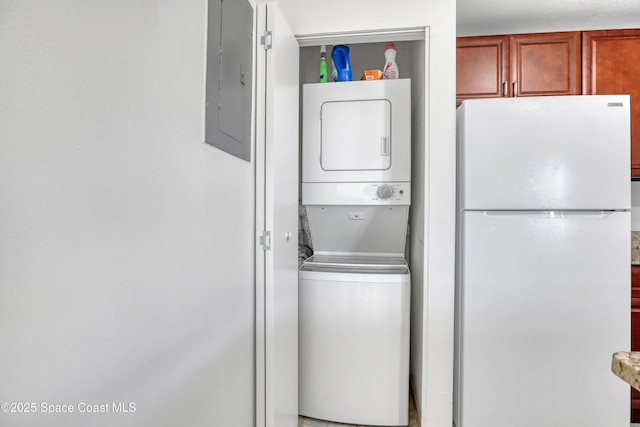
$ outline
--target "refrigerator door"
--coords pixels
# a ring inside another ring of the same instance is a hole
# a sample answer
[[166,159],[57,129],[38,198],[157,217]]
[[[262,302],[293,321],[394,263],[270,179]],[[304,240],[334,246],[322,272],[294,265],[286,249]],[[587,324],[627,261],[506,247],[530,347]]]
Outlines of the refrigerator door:
[[590,96],[536,97],[474,100],[464,101],[458,112],[460,207],[465,210],[490,209],[630,209],[630,138],[629,97],[625,95],[596,95]]
[[463,234],[459,263],[458,293],[456,427],[538,427],[542,426],[625,427],[629,426],[629,387],[610,372],[612,353],[630,347],[630,212],[588,213],[564,212],[506,213],[464,212],[461,219]]

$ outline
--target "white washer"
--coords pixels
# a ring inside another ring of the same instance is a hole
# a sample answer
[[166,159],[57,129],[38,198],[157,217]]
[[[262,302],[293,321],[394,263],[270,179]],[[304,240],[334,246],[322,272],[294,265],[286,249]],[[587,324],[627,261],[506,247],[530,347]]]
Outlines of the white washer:
[[312,239],[314,246],[314,255],[303,263],[299,272],[299,413],[304,416],[349,424],[398,426],[408,424],[409,373],[410,275],[403,254],[405,244],[409,206],[396,204],[380,205],[357,205],[357,197],[344,196],[346,205],[311,205],[307,207]]
[[382,425],[408,425],[410,289],[409,271],[403,259],[386,257],[364,259],[341,257],[340,263],[320,257],[320,261],[313,259],[304,264],[299,273],[299,413],[305,416],[349,424]]

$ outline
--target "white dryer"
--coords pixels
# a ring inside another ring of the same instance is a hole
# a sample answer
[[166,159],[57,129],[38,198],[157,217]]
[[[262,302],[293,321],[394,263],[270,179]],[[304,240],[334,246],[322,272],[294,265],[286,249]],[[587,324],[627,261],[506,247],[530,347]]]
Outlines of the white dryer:
[[382,425],[408,425],[409,369],[410,278],[404,255],[411,194],[410,170],[410,79],[399,80],[347,82],[328,84],[311,84],[303,86],[303,137],[302,204],[306,207],[314,253],[301,267],[299,273],[299,413],[304,416],[351,424]]
[[303,86],[303,113],[302,180],[303,186],[320,183],[372,182],[410,182],[411,173],[410,140],[411,128],[410,79],[307,84]]

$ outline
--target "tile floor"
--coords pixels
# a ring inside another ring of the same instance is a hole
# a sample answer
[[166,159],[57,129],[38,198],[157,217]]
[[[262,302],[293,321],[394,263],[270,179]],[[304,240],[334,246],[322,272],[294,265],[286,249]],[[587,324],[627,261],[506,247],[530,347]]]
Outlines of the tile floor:
[[[302,417],[299,417],[298,427],[352,427],[355,425],[349,424],[345,424],[329,422]],[[410,417],[409,427],[414,427],[419,426],[417,419],[411,419]],[[635,424],[631,423],[629,427],[640,427],[640,424]],[[356,426],[359,427],[365,427],[363,426]]]
[[[366,427],[359,425],[347,424],[325,421],[299,416],[298,427]],[[413,398],[413,396],[411,396],[409,404],[409,423],[408,427],[420,427],[419,419],[418,415]]]
[[[350,424],[344,424],[340,423],[330,422],[299,416],[298,427],[366,427],[364,426],[358,426]],[[409,422],[409,427],[420,427],[416,410],[412,399],[410,403]],[[640,427],[640,424],[635,424],[631,423],[629,427]]]

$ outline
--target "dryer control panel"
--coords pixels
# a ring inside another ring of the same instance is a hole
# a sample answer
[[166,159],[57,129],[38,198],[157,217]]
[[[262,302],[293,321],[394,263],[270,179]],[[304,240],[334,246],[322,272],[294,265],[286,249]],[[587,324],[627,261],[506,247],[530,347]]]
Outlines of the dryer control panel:
[[390,200],[399,201],[406,200],[406,196],[405,183],[393,183],[389,184],[386,183],[382,184],[374,184],[376,187],[375,195],[373,200],[384,201],[392,201]]
[[302,183],[302,205],[411,205],[411,184],[408,182],[371,182],[369,183]]

